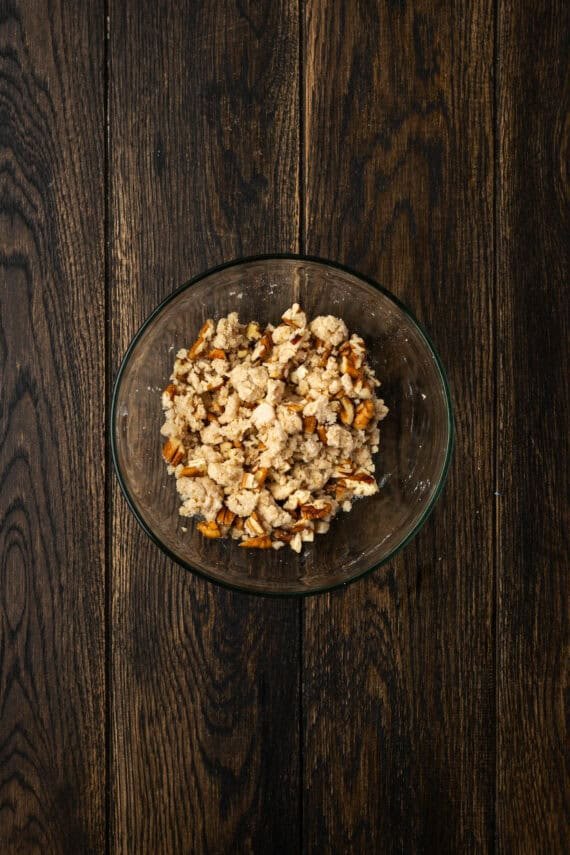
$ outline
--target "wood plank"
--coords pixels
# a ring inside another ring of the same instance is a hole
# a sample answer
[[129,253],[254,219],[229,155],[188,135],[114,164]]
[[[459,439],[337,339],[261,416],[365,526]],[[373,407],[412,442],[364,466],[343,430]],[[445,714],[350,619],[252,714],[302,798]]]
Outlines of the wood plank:
[[569,470],[568,463],[570,319],[568,309],[568,168],[570,85],[568,74],[568,34],[570,30],[570,7],[564,2],[517,3],[507,0],[499,4],[498,128],[499,132],[498,188],[498,275],[499,339],[502,343],[499,379],[499,459],[496,504],[500,536],[498,587],[498,847],[501,852],[562,852],[570,850],[570,784],[566,762],[565,679],[568,645]]
[[[210,852],[294,851],[298,842],[299,732],[299,605],[293,601],[263,600],[222,591],[165,560],[138,529],[116,489],[114,506],[113,603],[113,845],[115,852]],[[161,298],[198,271],[235,256],[267,251],[295,251],[298,232],[298,3],[287,0],[244,7],[229,0],[207,3],[145,4],[112,0],[110,14],[111,147],[113,362],[115,367],[136,328]]]
[[413,544],[381,571],[345,590],[306,602],[303,693],[305,712],[304,765],[304,839],[307,852],[484,852],[492,849],[494,802],[493,521],[493,353],[492,324],[493,278],[493,2],[451,4],[430,0],[400,3],[353,2],[350,7],[327,0],[308,0],[305,29],[305,138],[307,251],[335,258],[375,277],[407,303],[430,331],[448,370],[456,411],[457,443],[449,481],[435,513]]
[[103,143],[104,139],[103,44],[103,3],[81,5],[56,1],[48,4],[22,0],[2,5],[0,16],[0,699],[0,852],[101,853],[105,847],[104,630],[104,337]]

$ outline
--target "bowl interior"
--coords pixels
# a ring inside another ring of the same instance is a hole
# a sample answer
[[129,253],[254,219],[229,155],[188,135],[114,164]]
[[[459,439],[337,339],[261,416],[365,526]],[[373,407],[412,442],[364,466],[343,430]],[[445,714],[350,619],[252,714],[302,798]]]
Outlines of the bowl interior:
[[[411,316],[388,294],[351,273],[326,263],[288,258],[268,258],[245,261],[218,269],[179,291],[161,305],[134,338],[117,378],[112,409],[112,437],[114,458],[121,485],[141,525],[176,561],[221,583],[252,592],[280,594],[308,593],[344,584],[388,559],[418,530],[436,498],[445,475],[452,443],[452,422],[449,396],[443,373],[432,347]],[[310,317],[329,313],[343,318],[351,332],[358,332],[366,341],[371,362],[382,385],[378,393],[391,409],[382,424],[376,474],[382,489],[376,496],[357,501],[349,514],[339,513],[327,535],[319,536],[298,555],[289,549],[260,551],[240,549],[233,541],[205,540],[195,529],[194,521],[180,517],[174,478],[168,475],[161,456],[162,390],[167,384],[177,349],[191,344],[204,321],[238,310],[241,321],[277,322],[282,312],[296,300]]]

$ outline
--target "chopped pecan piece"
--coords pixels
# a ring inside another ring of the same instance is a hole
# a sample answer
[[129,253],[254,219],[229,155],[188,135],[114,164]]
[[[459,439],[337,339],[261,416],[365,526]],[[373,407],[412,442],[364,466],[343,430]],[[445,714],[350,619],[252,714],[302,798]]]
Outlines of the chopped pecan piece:
[[272,547],[272,543],[271,538],[267,535],[262,535],[260,536],[254,537],[241,541],[239,546],[244,548],[248,548],[267,549]]
[[352,481],[361,482],[369,484],[375,483],[375,477],[367,473],[360,472],[360,473],[345,474],[343,477],[348,481]]
[[350,492],[346,484],[343,480],[340,480],[331,485],[331,490],[335,497],[337,501],[341,502]]
[[370,400],[365,400],[359,404],[356,410],[356,416],[354,420],[354,427],[358,429],[365,429],[374,417],[375,411],[374,403]]
[[202,521],[197,524],[197,528],[201,533],[205,537],[211,539],[220,538],[222,534],[218,526],[217,522],[213,521]]
[[264,484],[268,474],[269,470],[265,467],[259,467],[254,474],[255,483],[257,488],[261,488]]
[[246,336],[248,340],[259,340],[262,334],[258,323],[252,321],[247,325],[246,332]]
[[205,467],[195,466],[186,466],[178,473],[178,477],[196,477],[201,476],[205,474]]
[[253,363],[258,359],[265,361],[269,356],[273,348],[273,341],[270,333],[265,333],[258,341],[252,353],[251,359]]
[[355,416],[355,411],[353,402],[348,397],[344,396],[340,400],[341,409],[339,414],[340,420],[343,424],[349,426],[353,424]]
[[220,348],[215,348],[209,351],[206,358],[210,360],[219,359],[227,359],[226,354],[224,350]]
[[185,448],[181,441],[176,439],[169,438],[163,447],[162,452],[163,457],[167,463],[175,466],[182,462],[185,454]]
[[198,338],[193,344],[188,351],[188,359],[194,360],[206,349],[207,343],[204,339]]
[[197,339],[188,351],[188,359],[193,360],[198,356],[203,353],[207,346],[208,339],[214,331],[214,325],[211,320],[207,320],[199,331]]
[[247,532],[252,535],[262,535],[264,532],[263,526],[261,524],[258,516],[255,511],[254,511],[250,517],[245,521],[244,527]]
[[209,338],[214,331],[215,326],[212,320],[208,318],[199,331],[198,336],[199,338],[203,338],[205,339]]
[[308,504],[302,505],[300,509],[302,518],[305,519],[322,519],[328,516],[332,510],[332,505],[325,503],[322,508],[318,508],[313,505]]
[[305,416],[303,419],[303,432],[309,435],[315,433],[317,423],[316,416]]
[[220,525],[231,526],[233,523],[237,515],[227,508],[223,507],[218,513],[216,518],[216,522]]
[[171,399],[173,399],[176,395],[180,394],[178,388],[173,384],[169,384],[164,390],[164,394],[165,394]]

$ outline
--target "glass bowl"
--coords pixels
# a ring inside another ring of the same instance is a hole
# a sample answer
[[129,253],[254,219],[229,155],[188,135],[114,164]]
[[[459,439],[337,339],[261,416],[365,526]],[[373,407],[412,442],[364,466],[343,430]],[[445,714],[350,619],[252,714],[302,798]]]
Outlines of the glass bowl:
[[[453,422],[449,392],[443,368],[433,346],[409,311],[391,294],[373,282],[337,264],[316,259],[287,256],[264,256],[232,262],[195,278],[163,301],[138,331],[126,353],[116,378],[111,407],[111,446],[118,479],[131,510],[145,531],[165,553],[184,567],[218,583],[250,593],[282,595],[310,594],[343,585],[388,561],[420,530],[440,493],[448,467],[453,443]],[[327,535],[319,535],[298,554],[287,547],[277,550],[244,550],[231,540],[206,540],[196,529],[194,520],[181,517],[174,478],[168,474],[160,452],[164,439],[159,432],[163,419],[161,391],[167,385],[177,349],[191,344],[205,320],[238,311],[242,321],[276,322],[292,302],[299,302],[309,318],[328,313],[344,319],[350,331],[359,333],[366,341],[370,361],[382,383],[379,393],[391,410],[381,425],[380,450],[376,458],[376,476],[381,487],[379,494],[356,501],[350,513],[338,513]]]

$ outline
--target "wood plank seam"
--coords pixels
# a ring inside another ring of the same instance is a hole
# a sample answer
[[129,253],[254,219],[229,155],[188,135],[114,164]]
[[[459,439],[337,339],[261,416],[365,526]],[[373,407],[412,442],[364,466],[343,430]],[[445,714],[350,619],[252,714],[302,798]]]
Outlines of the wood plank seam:
[[104,87],[104,243],[105,337],[105,554],[105,761],[105,854],[112,855],[112,721],[111,717],[112,701],[112,539],[113,523],[112,480],[114,476],[110,443],[110,426],[109,419],[113,380],[112,373],[111,283],[111,254],[112,216],[110,177],[111,147],[110,132],[110,17],[109,0],[104,0],[103,7],[104,23],[103,32],[104,44],[103,48],[104,64],[103,73]]
[[492,317],[492,339],[495,350],[493,372],[494,387],[493,404],[494,446],[493,463],[494,505],[492,539],[493,573],[493,615],[492,619],[493,645],[494,712],[493,725],[493,796],[492,827],[490,837],[495,854],[498,848],[497,810],[498,790],[497,746],[498,728],[498,677],[497,673],[498,653],[498,571],[500,558],[499,531],[499,509],[497,499],[500,459],[499,444],[497,440],[499,433],[499,404],[498,400],[500,371],[499,361],[497,351],[499,338],[498,301],[498,208],[499,174],[498,81],[499,49],[499,29],[498,16],[500,0],[493,0],[493,90],[492,94],[493,126],[493,179],[492,266],[493,286]]

